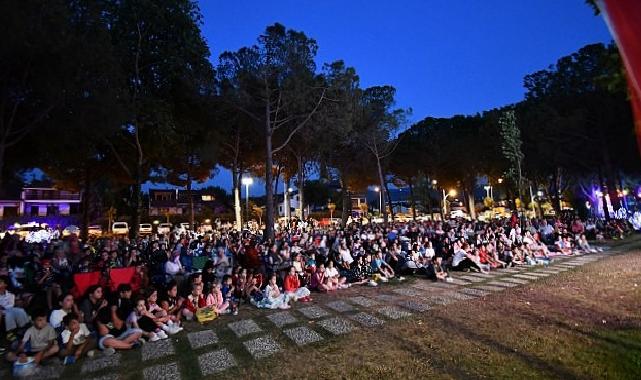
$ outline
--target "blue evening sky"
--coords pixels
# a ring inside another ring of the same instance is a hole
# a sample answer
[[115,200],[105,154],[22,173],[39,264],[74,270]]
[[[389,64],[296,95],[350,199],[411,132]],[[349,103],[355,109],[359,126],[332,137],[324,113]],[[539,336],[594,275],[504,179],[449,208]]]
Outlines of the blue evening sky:
[[[303,31],[316,40],[319,46],[317,65],[341,59],[357,70],[363,87],[378,85],[393,85],[397,90],[397,106],[413,109],[412,121],[418,121],[428,116],[446,117],[456,114],[471,114],[521,100],[524,94],[523,77],[527,74],[545,68],[562,56],[569,54],[590,43],[611,41],[611,36],[601,16],[595,16],[583,0],[425,0],[421,1],[343,0],[310,1],[306,0],[247,0],[225,1],[200,0],[204,19],[203,32],[212,52],[212,62],[216,65],[220,53],[254,44],[258,35],[269,25],[279,22],[290,28]],[[224,170],[208,183],[231,189],[231,176]],[[252,185],[251,194],[265,193],[261,184]]]

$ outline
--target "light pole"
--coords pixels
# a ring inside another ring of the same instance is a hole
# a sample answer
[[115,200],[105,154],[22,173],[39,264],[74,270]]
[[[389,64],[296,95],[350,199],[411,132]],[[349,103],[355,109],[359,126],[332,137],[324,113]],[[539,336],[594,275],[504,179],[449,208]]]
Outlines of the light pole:
[[378,193],[379,195],[379,217],[382,213],[382,193],[380,187],[376,186],[375,188],[374,186],[374,191]]
[[454,189],[450,189],[448,193],[446,195],[445,190],[445,189],[442,190],[443,194],[443,201],[444,213],[447,213],[447,197],[454,197],[457,195],[457,191]]
[[246,219],[249,227],[249,186],[253,184],[253,178],[249,177],[242,177],[241,182],[244,186],[245,184],[246,194]]

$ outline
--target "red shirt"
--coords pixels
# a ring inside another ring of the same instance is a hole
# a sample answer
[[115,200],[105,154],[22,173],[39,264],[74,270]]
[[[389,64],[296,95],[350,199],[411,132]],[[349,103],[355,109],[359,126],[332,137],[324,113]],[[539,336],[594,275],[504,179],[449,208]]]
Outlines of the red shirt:
[[292,274],[285,276],[283,287],[286,292],[292,292],[299,288],[300,286],[300,281],[297,275],[290,275]]

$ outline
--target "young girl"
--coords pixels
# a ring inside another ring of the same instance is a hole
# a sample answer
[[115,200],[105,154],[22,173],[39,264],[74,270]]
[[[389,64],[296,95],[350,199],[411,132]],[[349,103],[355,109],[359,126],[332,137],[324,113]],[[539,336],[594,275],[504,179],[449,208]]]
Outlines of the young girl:
[[283,288],[286,294],[291,297],[295,301],[307,302],[311,301],[309,289],[305,287],[301,287],[300,280],[296,271],[295,266],[291,266],[287,275],[284,280]]
[[289,309],[290,307],[288,304],[289,300],[289,296],[281,293],[276,283],[277,276],[274,274],[270,277],[268,285],[265,287],[262,300],[254,303],[258,308],[281,309]]
[[224,314],[229,312],[228,308],[230,303],[224,300],[223,295],[221,291],[220,284],[214,283],[212,286],[211,292],[207,295],[206,302],[206,306],[211,308],[218,314]]
[[174,320],[167,310],[163,309],[157,302],[158,295],[157,290],[153,288],[149,290],[148,295],[146,299],[147,310],[148,314],[152,316],[152,318],[158,327],[159,327],[169,335],[173,335],[182,330],[182,329],[179,325],[179,321],[174,323]]
[[135,307],[127,319],[127,327],[131,329],[141,329],[143,337],[152,342],[162,339],[168,338],[167,334],[157,326],[153,319],[153,315],[148,312],[146,304],[143,298],[136,299]]
[[185,318],[189,321],[193,320],[199,308],[206,307],[206,299],[202,293],[202,284],[193,284],[191,294],[183,301],[182,308],[182,313]]
[[331,287],[327,287],[327,282],[328,278],[325,274],[325,268],[323,264],[320,264],[315,271],[312,276],[310,281],[310,285],[311,289],[317,290],[323,292],[329,291]]

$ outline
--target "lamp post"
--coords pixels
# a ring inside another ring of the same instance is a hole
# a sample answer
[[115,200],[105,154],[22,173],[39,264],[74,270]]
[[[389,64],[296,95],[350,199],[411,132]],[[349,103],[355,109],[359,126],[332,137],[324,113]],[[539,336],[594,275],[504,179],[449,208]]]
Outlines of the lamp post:
[[446,195],[445,190],[445,189],[442,190],[443,196],[443,201],[444,213],[447,213],[447,197],[456,197],[457,193],[458,192],[454,189],[450,189],[448,193]]
[[248,224],[249,222],[249,186],[253,184],[253,178],[249,177],[243,177],[241,180],[241,184],[245,185],[246,193],[246,218]]
[[376,186],[375,188],[374,186],[374,191],[378,193],[379,195],[379,217],[382,213],[382,193],[380,187]]

